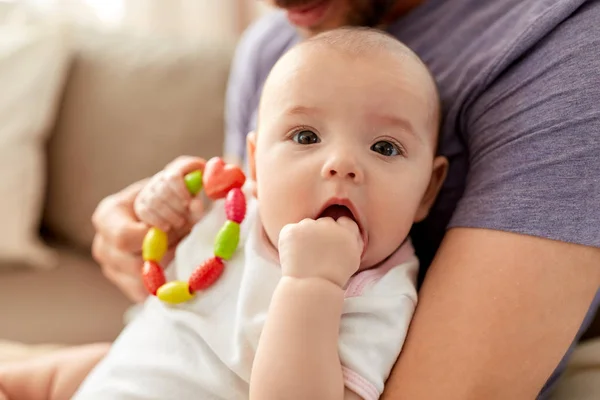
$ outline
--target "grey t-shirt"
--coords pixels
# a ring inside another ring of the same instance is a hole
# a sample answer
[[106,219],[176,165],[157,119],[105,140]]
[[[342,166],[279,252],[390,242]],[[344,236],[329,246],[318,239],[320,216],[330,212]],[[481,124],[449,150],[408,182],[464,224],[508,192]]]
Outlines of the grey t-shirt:
[[[600,29],[600,2],[579,0],[430,0],[389,27],[388,31],[415,51],[429,67],[437,81],[443,103],[444,121],[441,134],[440,153],[450,159],[449,175],[428,218],[413,228],[412,237],[425,273],[447,227],[472,227],[493,229],[600,247]],[[263,18],[247,30],[239,45],[232,69],[227,98],[226,153],[244,157],[246,134],[255,128],[257,107],[263,84],[271,68],[283,53],[300,40],[283,13],[274,13]],[[600,302],[600,291],[582,329],[586,327]],[[556,372],[546,387],[556,379]]]

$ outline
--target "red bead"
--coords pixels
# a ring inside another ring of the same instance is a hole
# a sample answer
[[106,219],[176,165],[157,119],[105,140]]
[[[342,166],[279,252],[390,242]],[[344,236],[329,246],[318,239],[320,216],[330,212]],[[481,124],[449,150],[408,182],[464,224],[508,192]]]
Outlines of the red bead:
[[203,174],[203,181],[205,193],[209,198],[214,200],[222,198],[226,196],[230,189],[235,188],[239,188],[244,185],[246,178],[242,170],[238,166],[231,164],[226,164],[220,157],[213,157],[206,163]]
[[159,264],[153,261],[145,261],[143,267],[142,272],[142,276],[143,282],[146,288],[152,295],[156,295],[157,290],[166,282],[165,276],[161,267]]
[[235,222],[239,224],[243,221],[246,211],[246,200],[242,190],[238,188],[234,188],[229,191],[226,198],[225,202],[225,206],[226,214],[228,219]]
[[201,264],[191,275],[188,282],[190,291],[193,292],[206,289],[215,283],[222,273],[224,269],[223,261],[217,257],[212,257]]

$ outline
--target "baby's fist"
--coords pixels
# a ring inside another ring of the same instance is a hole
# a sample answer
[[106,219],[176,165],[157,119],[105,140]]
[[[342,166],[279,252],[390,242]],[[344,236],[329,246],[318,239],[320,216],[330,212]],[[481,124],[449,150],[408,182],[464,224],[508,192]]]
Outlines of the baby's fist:
[[134,202],[134,210],[137,217],[146,224],[157,227],[166,232],[179,229],[199,219],[203,212],[202,201],[200,197],[193,197],[186,186],[184,177],[187,173],[204,168],[205,161],[200,158],[183,156],[178,158],[169,164],[161,171],[152,177],[140,192]]
[[278,246],[283,275],[300,278],[317,277],[328,280],[343,288],[349,279],[359,268],[363,246],[363,242],[357,224],[349,218],[341,217],[337,221],[328,217],[315,220],[311,219],[304,219],[298,223],[286,225],[280,232]]

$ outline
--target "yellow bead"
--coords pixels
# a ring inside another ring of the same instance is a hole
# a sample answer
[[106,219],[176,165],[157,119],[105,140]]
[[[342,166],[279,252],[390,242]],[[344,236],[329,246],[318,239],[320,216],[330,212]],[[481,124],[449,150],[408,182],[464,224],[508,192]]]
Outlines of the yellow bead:
[[165,284],[160,287],[157,291],[157,297],[161,300],[168,303],[173,304],[177,304],[185,302],[193,298],[195,294],[190,293],[188,283],[183,281],[173,281]]
[[142,247],[143,257],[144,261],[149,261],[160,262],[162,258],[166,252],[168,248],[168,238],[166,233],[159,229],[154,227],[149,230],[144,238]]

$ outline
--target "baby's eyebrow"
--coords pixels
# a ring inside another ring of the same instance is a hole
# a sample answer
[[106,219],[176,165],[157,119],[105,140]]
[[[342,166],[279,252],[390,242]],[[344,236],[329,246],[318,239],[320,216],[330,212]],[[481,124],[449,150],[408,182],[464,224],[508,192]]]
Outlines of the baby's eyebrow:
[[410,121],[404,118],[398,116],[386,114],[371,114],[370,119],[375,121],[380,125],[387,126],[391,126],[398,127],[410,134],[417,139],[422,142],[423,138],[419,135],[418,135]]
[[316,107],[297,105],[285,110],[285,114],[294,115],[306,115],[317,114],[321,113],[321,110]]

